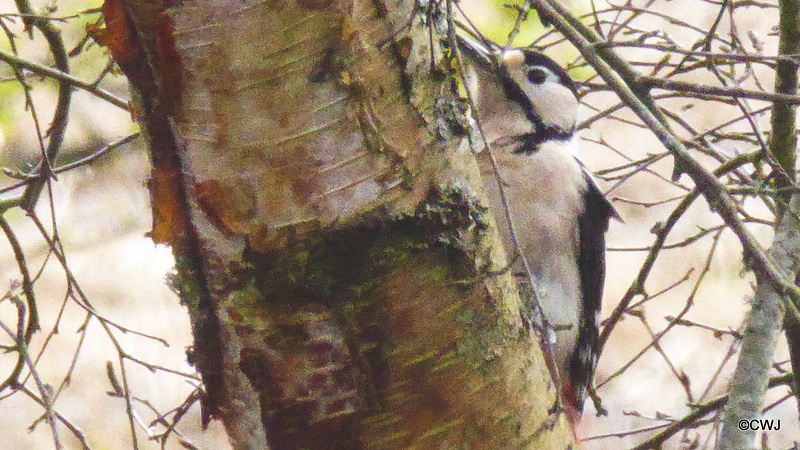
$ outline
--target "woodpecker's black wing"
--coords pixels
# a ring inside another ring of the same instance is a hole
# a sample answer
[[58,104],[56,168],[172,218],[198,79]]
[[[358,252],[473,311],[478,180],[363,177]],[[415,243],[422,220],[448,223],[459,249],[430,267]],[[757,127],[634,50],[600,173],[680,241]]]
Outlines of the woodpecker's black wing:
[[[605,275],[605,236],[611,217],[619,217],[616,211],[596,185],[591,175],[584,168],[584,175],[587,185],[587,189],[584,195],[584,209],[578,218],[578,269],[581,286],[582,303],[584,310],[580,316],[579,329],[575,350],[569,363],[570,381],[573,388],[590,386],[595,367],[599,334],[599,316],[602,299]],[[582,411],[583,400],[587,392],[574,392],[574,404],[578,411]]]

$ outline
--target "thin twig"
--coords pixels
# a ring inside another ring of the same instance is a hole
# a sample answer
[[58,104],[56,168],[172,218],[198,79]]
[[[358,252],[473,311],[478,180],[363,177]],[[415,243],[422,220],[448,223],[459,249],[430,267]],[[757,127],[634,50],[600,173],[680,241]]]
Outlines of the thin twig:
[[97,87],[94,83],[87,82],[60,70],[48,67],[19,57],[11,53],[0,50],[0,59],[18,70],[23,69],[28,70],[38,75],[55,79],[68,84],[73,87],[87,92],[117,107],[126,111],[130,111],[130,107],[129,102],[116,96],[112,93]]

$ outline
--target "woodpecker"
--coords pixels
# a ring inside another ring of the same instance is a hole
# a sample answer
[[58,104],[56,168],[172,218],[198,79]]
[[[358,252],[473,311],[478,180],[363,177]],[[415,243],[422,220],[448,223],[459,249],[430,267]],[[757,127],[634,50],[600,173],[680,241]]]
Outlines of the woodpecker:
[[535,318],[536,308],[532,307],[532,323],[545,323],[543,340],[555,363],[562,402],[573,424],[579,420],[587,390],[591,384],[598,354],[599,319],[605,274],[605,235],[612,217],[620,217],[599,189],[591,173],[577,160],[575,130],[579,100],[574,82],[560,65],[540,52],[528,49],[501,49],[488,42],[478,42],[472,36],[458,35],[459,49],[471,66],[466,72],[472,79],[468,87],[477,109],[476,117],[496,160],[506,199],[504,206],[491,167],[484,159],[479,158],[492,210],[497,219],[507,249],[513,248],[505,208],[509,210],[517,240],[518,250],[527,262],[529,272],[524,274],[530,282],[534,297],[530,303],[538,303],[545,320]]

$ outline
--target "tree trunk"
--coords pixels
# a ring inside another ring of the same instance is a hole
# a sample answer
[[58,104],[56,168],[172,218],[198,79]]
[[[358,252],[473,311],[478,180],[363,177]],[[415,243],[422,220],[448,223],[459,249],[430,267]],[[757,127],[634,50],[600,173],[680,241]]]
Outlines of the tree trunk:
[[406,28],[415,2],[201,0],[179,3],[106,1],[105,11],[112,53],[131,81],[137,99],[138,118],[149,141],[154,168],[150,186],[154,211],[153,240],[171,245],[178,263],[173,282],[191,315],[195,340],[190,356],[202,375],[207,394],[203,401],[204,420],[222,419],[235,448],[405,448],[409,447],[566,448],[573,438],[564,419],[548,412],[556,397],[535,336],[520,315],[521,303],[510,275],[494,275],[505,263],[493,220],[481,202],[481,182],[474,159],[463,137],[465,120],[457,79],[446,60],[441,48],[445,38],[423,26],[419,16]]

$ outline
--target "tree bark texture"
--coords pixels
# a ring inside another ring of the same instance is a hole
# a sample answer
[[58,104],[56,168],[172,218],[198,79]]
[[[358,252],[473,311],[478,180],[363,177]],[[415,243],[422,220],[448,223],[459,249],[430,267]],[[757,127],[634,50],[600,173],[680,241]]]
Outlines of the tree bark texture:
[[[154,166],[150,188],[154,207],[153,239],[173,246],[178,270],[172,281],[192,317],[195,344],[190,355],[201,374],[208,394],[203,400],[204,419],[221,418],[235,448],[568,448],[573,438],[564,419],[549,412],[556,396],[535,337],[520,314],[521,303],[509,274],[491,274],[505,265],[493,220],[481,204],[481,180],[465,138],[464,101],[440,34],[426,26],[437,19],[414,9],[414,2],[201,0],[178,3],[121,3],[115,35],[127,35],[126,50],[144,57],[145,64],[120,62],[139,99],[137,116],[147,134]],[[140,60],[110,48],[116,59]]]

